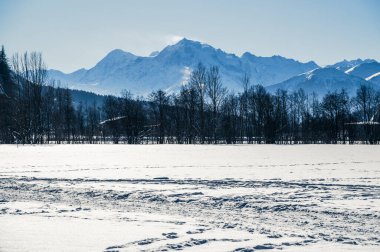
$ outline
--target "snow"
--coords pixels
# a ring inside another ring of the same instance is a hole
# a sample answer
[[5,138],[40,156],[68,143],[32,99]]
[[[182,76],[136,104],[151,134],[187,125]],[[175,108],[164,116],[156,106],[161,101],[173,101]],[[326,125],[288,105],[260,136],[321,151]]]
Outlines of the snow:
[[295,146],[263,145],[201,145],[78,145],[18,146],[0,145],[0,251],[156,251],[160,250],[211,251],[250,251],[264,249],[291,251],[375,251],[380,249],[380,146],[352,145],[299,145]]
[[306,76],[306,79],[311,80],[314,75],[314,71],[317,69],[313,69],[313,70],[307,72],[299,75],[297,76],[304,75]]
[[101,125],[105,124],[109,122],[115,121],[126,118],[126,116],[121,116],[117,117],[105,120],[99,123]]
[[360,65],[356,65],[345,71],[346,74],[350,74],[351,72],[355,70],[355,68],[356,68]]
[[350,74],[361,78],[366,79],[373,75],[374,74],[378,73],[380,70],[380,63],[379,63],[375,61],[374,62],[366,63],[361,64],[355,67],[351,70],[351,69],[346,72]]
[[350,60],[346,60],[346,59],[342,61],[336,63],[332,65],[328,65],[327,67],[335,68],[339,70],[344,72],[349,69],[355,66],[360,65],[364,63],[369,63],[376,62],[375,60],[371,59],[365,59],[363,60],[359,58],[360,59]]
[[368,81],[378,76],[380,76],[380,72],[378,72],[364,79]]

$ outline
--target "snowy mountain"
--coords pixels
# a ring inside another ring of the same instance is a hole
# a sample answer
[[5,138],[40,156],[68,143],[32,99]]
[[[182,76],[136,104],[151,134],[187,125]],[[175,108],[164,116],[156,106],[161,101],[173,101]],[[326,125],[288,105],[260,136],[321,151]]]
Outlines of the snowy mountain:
[[249,53],[245,53],[241,56],[243,63],[251,77],[254,81],[253,84],[260,84],[266,86],[277,83],[299,74],[315,69],[319,67],[317,64],[312,61],[305,63],[301,63],[292,59],[287,59],[283,57],[279,56],[265,57],[258,57]]
[[330,65],[326,67],[335,68],[344,72],[348,70],[353,67],[357,66],[364,63],[369,63],[376,62],[375,60],[371,59],[367,59],[363,60],[361,59],[358,59],[354,60],[345,60],[338,62],[333,65]]
[[330,66],[332,67],[336,67],[336,69],[343,71],[347,74],[359,77],[368,81],[375,84],[380,86],[380,63],[372,59],[360,60],[362,59],[356,59],[358,60],[347,61],[345,60],[341,62],[335,63],[337,64]]
[[335,68],[325,67],[327,68],[319,68],[297,76],[291,78],[283,82],[267,87],[267,90],[273,93],[278,89],[286,90],[290,92],[299,90],[301,88],[308,94],[315,92],[320,97],[322,97],[329,92],[338,91],[345,89],[350,96],[355,95],[357,88],[361,85],[371,85],[376,86],[369,82],[359,77],[347,74]]
[[49,70],[49,76],[54,79],[60,80],[63,85],[72,88],[94,92],[102,94],[120,94],[120,90],[127,89],[138,95],[146,95],[152,91],[160,88],[169,91],[178,90],[181,85],[187,82],[191,72],[200,62],[206,66],[215,65],[219,67],[223,83],[230,91],[239,91],[241,87],[240,81],[245,72],[251,76],[251,84],[260,84],[266,86],[280,82],[302,73],[309,71],[319,66],[313,62],[303,63],[290,59],[279,56],[265,57],[258,57],[246,52],[240,57],[215,48],[209,45],[187,39],[183,39],[174,45],[168,46],[159,52],[154,52],[148,57],[137,56],[121,50],[114,50],[105,56],[102,60],[89,70],[83,69],[78,70],[72,73],[66,74],[56,70]]

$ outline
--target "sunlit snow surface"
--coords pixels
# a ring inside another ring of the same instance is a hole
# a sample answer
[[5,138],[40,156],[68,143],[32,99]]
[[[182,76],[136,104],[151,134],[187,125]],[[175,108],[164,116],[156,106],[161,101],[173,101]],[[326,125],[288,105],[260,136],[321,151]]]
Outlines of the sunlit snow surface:
[[380,251],[380,146],[316,145],[283,146],[269,145],[216,146],[174,145],[89,145],[13,146],[1,145],[0,150],[0,251],[173,251],[177,250],[194,251],[253,251],[267,249],[290,251]]

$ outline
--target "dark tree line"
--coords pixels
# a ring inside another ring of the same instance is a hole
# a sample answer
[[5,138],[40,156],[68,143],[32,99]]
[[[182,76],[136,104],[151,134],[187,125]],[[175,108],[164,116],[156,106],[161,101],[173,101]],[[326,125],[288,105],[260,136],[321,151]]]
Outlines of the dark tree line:
[[0,143],[16,143],[29,144],[60,143],[65,142],[69,143],[85,141],[91,143],[100,136],[99,125],[101,109],[96,107],[95,104],[80,104],[74,107],[70,90],[56,87],[56,83],[48,83],[46,69],[40,53],[25,53],[22,55],[15,54],[9,63],[3,47],[0,53]]
[[357,91],[356,97],[350,98],[344,90],[329,93],[320,100],[316,94],[308,95],[302,90],[291,93],[279,89],[275,94],[268,93],[264,87],[259,85],[251,85],[248,74],[241,78],[242,90],[239,94],[230,93],[223,85],[219,70],[217,66],[206,67],[201,64],[192,72],[189,82],[175,94],[169,94],[162,90],[153,91],[147,99],[137,98],[125,90],[120,97],[107,96],[102,104],[96,103],[74,103],[70,89],[59,88],[59,83],[48,83],[45,66],[40,53],[33,53],[13,56],[9,63],[3,47],[0,54],[0,143],[42,144],[47,143],[115,143],[141,144],[145,143],[214,144],[221,143],[232,144],[241,143],[256,144],[269,143],[286,144],[309,143],[365,143],[378,144],[380,140],[380,127],[376,122],[380,121],[380,93],[369,86],[361,86]]

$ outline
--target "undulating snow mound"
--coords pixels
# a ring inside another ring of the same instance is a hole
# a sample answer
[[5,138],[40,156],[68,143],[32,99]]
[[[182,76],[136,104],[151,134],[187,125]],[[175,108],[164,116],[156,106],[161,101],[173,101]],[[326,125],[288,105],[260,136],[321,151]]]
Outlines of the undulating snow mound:
[[286,146],[264,145],[234,145],[226,146],[204,145],[63,145],[41,146],[18,146],[2,145],[0,149],[0,250],[5,251],[211,251],[258,251],[264,249],[283,251],[380,251],[380,207],[379,146],[357,145],[306,145]]

